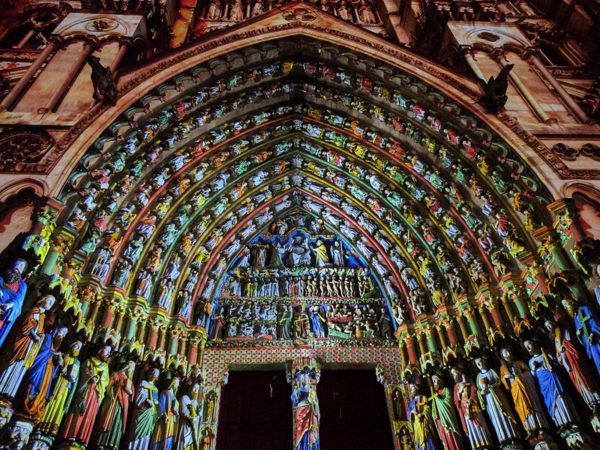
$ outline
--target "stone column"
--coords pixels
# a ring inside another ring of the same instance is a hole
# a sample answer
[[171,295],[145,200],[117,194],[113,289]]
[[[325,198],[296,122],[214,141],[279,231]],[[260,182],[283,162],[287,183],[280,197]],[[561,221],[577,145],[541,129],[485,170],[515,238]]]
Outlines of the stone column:
[[20,96],[39,70],[48,59],[52,53],[56,50],[57,46],[54,41],[50,41],[42,52],[26,72],[0,104],[0,112],[11,108],[16,100]]
[[113,74],[115,74],[121,62],[125,56],[130,45],[130,41],[124,38],[119,40],[119,49],[117,54],[114,60],[110,66],[110,69]]
[[479,79],[486,80],[485,76],[477,64],[475,60],[473,55],[473,51],[471,46],[460,46],[459,51],[464,57],[467,63],[473,72]]
[[43,108],[40,108],[40,113],[45,113],[54,111],[58,106],[69,88],[85,64],[89,55],[95,50],[95,43],[90,40],[85,43],[83,48],[77,59],[72,64],[63,83],[58,86],[55,92]]
[[[517,75],[514,70],[509,72],[509,76],[518,91],[525,99],[543,123],[551,122],[552,120],[543,109],[533,95]],[[489,55],[496,60],[501,67],[504,67],[508,61],[506,59],[504,55],[504,51],[500,49],[496,49]]]
[[[294,450],[319,448],[319,427],[320,419],[317,392],[317,385],[320,379],[320,365],[314,358],[299,358],[288,363],[287,374],[288,381],[292,386],[292,404],[293,418],[294,440]],[[308,411],[312,418],[309,430],[300,429],[296,417],[301,415],[304,417]],[[302,441],[296,446],[296,430],[301,431],[305,431]],[[313,446],[307,446],[305,441],[313,442]]]
[[538,50],[534,48],[528,48],[523,52],[523,56],[527,58],[533,65],[554,88],[562,99],[573,112],[581,122],[585,123],[589,120],[588,116],[567,91],[563,87],[557,79],[552,75],[541,61],[537,55]]

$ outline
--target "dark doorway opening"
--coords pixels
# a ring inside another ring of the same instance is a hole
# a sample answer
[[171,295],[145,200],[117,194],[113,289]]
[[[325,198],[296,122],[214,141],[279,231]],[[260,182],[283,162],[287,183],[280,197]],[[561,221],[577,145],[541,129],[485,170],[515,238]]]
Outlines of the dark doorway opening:
[[377,381],[374,370],[331,370],[322,372],[321,377],[317,390],[321,415],[320,429],[321,445],[321,450],[393,450],[394,447],[383,386]]
[[284,371],[267,371],[247,372],[230,372],[228,383],[223,388],[220,403],[216,450],[284,450],[293,448],[292,422],[291,387],[287,382]]

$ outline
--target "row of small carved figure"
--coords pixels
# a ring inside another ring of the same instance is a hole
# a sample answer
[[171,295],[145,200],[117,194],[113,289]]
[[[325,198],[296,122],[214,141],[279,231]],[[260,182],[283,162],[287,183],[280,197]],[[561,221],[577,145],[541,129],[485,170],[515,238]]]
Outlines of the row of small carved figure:
[[229,278],[229,295],[236,297],[340,297],[350,298],[370,296],[374,291],[374,286],[370,276],[362,276],[358,277],[352,276],[315,275],[302,277],[296,276],[281,277],[277,276],[262,278],[255,277],[247,278],[240,278],[233,276]]
[[255,304],[250,302],[218,306],[209,329],[210,339],[219,340],[234,338],[259,339],[298,339],[303,340],[311,338],[364,339],[392,339],[393,329],[390,316],[383,305],[361,304],[356,305],[340,304],[316,305]]
[[[212,0],[205,15],[206,20],[213,21],[220,21],[227,20],[238,22],[249,18],[258,16],[275,8],[283,6],[286,2],[285,0],[257,0],[245,2],[243,4],[242,0],[235,0],[222,2],[221,0]],[[334,15],[345,21],[366,24],[380,24],[381,22],[374,8],[364,0],[342,0],[328,1],[326,0],[319,3],[320,8],[324,11]]]
[[[403,442],[415,441],[415,448],[445,448],[462,449],[465,435],[473,449],[490,449],[508,445],[522,448],[521,441],[526,437],[532,446],[544,441],[548,444],[552,439],[548,433],[557,431],[563,448],[592,448],[582,446],[587,437],[581,430],[587,428],[582,421],[588,418],[595,432],[600,432],[600,389],[597,382],[600,371],[600,351],[599,347],[600,323],[595,313],[587,307],[581,307],[575,311],[574,324],[562,317],[557,322],[547,319],[544,324],[548,336],[527,337],[519,349],[510,344],[502,345],[494,355],[480,353],[474,357],[475,371],[470,379],[467,364],[458,363],[448,371],[454,381],[454,387],[447,383],[443,371],[435,369],[427,378],[410,376],[404,395],[398,390],[392,392],[393,415]],[[412,435],[408,429],[401,429],[406,422],[412,423]],[[528,362],[518,358],[520,353],[529,355]]]
[[210,430],[215,421],[216,399],[214,392],[203,395],[200,368],[195,365],[186,377],[181,369],[166,371],[158,369],[164,366],[164,357],[148,358],[138,369],[139,355],[129,351],[113,351],[112,347],[103,343],[85,345],[64,326],[47,319],[55,316],[54,296],[47,295],[40,300],[18,320],[3,348],[5,356],[0,371],[0,428],[4,428],[0,443],[1,448],[22,448],[30,438],[32,448],[49,449],[55,439],[87,446],[91,441],[104,448],[119,448],[120,443],[127,443],[130,448],[161,448],[171,440],[184,443],[186,448],[194,443],[210,443],[214,435]]

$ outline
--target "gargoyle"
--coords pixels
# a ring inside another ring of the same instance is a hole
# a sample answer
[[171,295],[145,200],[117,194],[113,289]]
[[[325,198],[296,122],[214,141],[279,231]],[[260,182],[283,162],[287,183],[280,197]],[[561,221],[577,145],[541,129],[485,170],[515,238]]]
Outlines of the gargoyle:
[[484,94],[480,97],[480,101],[488,111],[493,114],[497,114],[507,101],[508,75],[514,65],[509,63],[508,65],[504,66],[496,77],[490,77],[487,82],[480,78],[478,82]]
[[113,106],[116,104],[117,94],[116,86],[114,76],[110,69],[101,65],[99,57],[91,56],[88,59],[88,63],[92,69],[91,77],[94,90],[93,97],[97,102]]

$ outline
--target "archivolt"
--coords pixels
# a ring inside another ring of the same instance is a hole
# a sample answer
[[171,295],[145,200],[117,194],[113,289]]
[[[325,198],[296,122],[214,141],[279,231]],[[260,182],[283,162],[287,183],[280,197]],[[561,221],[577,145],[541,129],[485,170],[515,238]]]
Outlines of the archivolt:
[[[221,276],[238,252],[223,257],[222,252],[243,235],[245,243],[290,208],[273,209],[286,197],[304,198],[293,205],[323,219],[329,228],[351,241],[340,225],[346,221],[374,250],[374,257],[364,248],[354,247],[367,263],[387,266],[379,272],[381,285],[389,272],[401,298],[409,296],[403,267],[409,268],[434,307],[464,298],[459,286],[469,286],[470,293],[523,267],[519,260],[537,249],[530,231],[548,222],[544,205],[551,197],[520,157],[475,116],[419,79],[374,60],[312,40],[303,40],[303,46],[287,40],[231,54],[227,62],[216,60],[174,77],[132,105],[95,143],[72,174],[60,198],[66,205],[61,232],[73,240],[73,252],[87,263],[88,276],[82,282],[116,287],[118,295],[145,309],[151,308],[158,281],[169,265],[181,260],[176,290],[185,285],[194,270],[199,281],[194,296],[214,296]],[[140,277],[149,277],[154,289],[145,298],[135,293]],[[260,224],[255,221],[268,211],[272,215]],[[158,311],[179,321],[173,311]],[[305,202],[318,204],[312,211]],[[270,56],[257,59],[256,52]],[[388,291],[389,301],[398,300]]]

